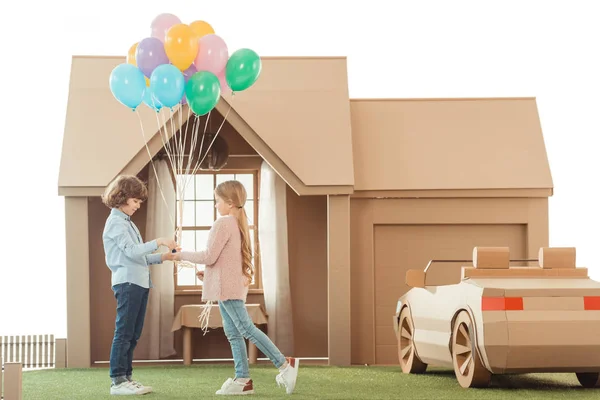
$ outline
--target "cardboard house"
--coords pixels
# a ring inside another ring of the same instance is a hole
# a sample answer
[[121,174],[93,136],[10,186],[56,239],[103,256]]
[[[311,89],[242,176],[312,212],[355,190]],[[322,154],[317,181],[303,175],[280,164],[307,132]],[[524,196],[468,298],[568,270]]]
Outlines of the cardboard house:
[[[392,324],[397,299],[409,289],[404,283],[407,269],[422,268],[433,258],[468,259],[475,246],[505,246],[511,248],[511,258],[536,258],[538,249],[548,245],[548,197],[552,195],[553,185],[535,98],[388,99],[349,99],[346,57],[264,57],[262,75],[253,87],[232,97],[225,92],[216,108],[217,119],[227,115],[221,134],[229,142],[231,167],[255,169],[264,159],[286,183],[290,280],[295,340],[293,356],[302,357],[327,357],[331,365],[370,364],[398,364],[397,344]],[[106,77],[125,57],[73,56],[58,191],[65,199],[67,271],[68,367],[88,367],[108,359],[114,326],[115,303],[110,287],[110,273],[104,262],[101,234],[108,209],[100,202],[100,195],[115,176],[124,173],[149,177],[149,157],[136,116],[112,97]],[[195,335],[194,341],[206,345],[197,345],[196,358],[231,358],[229,345],[222,333],[212,336]],[[181,305],[201,303],[199,294],[175,294],[175,312]],[[163,147],[156,130],[144,132],[152,156]],[[146,127],[157,125],[153,111],[142,106],[140,115]],[[249,294],[248,303],[262,303],[261,291]],[[181,332],[175,332],[177,357],[181,358]],[[143,233],[144,207],[134,219]],[[178,112],[188,116],[185,106]],[[436,280],[434,272],[427,279]]]

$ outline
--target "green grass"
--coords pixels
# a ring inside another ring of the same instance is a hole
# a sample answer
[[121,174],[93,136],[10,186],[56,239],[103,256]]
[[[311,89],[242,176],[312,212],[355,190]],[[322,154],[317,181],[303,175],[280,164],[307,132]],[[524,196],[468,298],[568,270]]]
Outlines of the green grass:
[[[536,374],[492,377],[492,387],[485,389],[462,389],[458,384],[452,371],[435,368],[422,375],[406,375],[401,373],[398,367],[349,367],[345,368],[301,365],[296,390],[292,397],[299,399],[420,399],[503,399],[512,398],[535,399],[563,399],[575,397],[579,400],[600,398],[600,389],[585,389],[580,386],[573,374]],[[134,378],[154,388],[154,393],[145,395],[144,399],[189,399],[222,398],[213,394],[227,378],[233,374],[233,365],[195,365],[189,367],[177,366],[139,367],[134,369]],[[23,379],[23,398],[29,400],[45,399],[43,400],[110,399],[108,369],[104,368],[87,369],[47,370],[25,372]],[[255,398],[286,398],[285,389],[277,387],[275,380],[276,370],[270,365],[252,365],[251,371],[255,389]]]

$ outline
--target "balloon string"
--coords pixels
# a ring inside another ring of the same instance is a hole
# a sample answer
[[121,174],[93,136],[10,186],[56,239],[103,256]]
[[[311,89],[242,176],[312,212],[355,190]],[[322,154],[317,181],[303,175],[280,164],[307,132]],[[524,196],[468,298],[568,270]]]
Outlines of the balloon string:
[[[138,109],[135,110],[136,114],[140,123],[141,131],[144,143],[148,153],[152,167],[154,172],[158,187],[165,205],[168,211],[168,204],[161,186],[151,153],[145,136],[143,124],[141,117],[139,113]],[[170,213],[168,212],[169,217],[172,224],[174,224],[174,221]]]
[[194,175],[197,170],[202,164],[202,163],[208,154],[209,151],[219,134],[232,108],[233,98],[234,98],[232,95],[232,99],[229,104],[229,108],[227,112],[223,118],[223,120],[220,125],[211,142],[208,147],[206,152],[199,163],[198,162],[197,166],[192,173]]

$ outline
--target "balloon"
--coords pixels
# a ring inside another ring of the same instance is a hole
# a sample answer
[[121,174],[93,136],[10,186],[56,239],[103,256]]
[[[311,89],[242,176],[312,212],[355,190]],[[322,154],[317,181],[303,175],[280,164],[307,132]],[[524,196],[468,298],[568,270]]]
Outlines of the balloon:
[[136,59],[136,50],[138,46],[139,42],[137,42],[131,46],[128,52],[128,54],[126,58],[126,62],[135,66],[137,66]]
[[149,87],[145,90],[144,94],[143,101],[149,108],[154,110],[158,112],[163,106],[156,98],[153,93],[153,89]]
[[143,74],[136,66],[126,63],[122,63],[114,68],[111,73],[109,79],[109,86],[112,94],[122,104],[134,110],[139,106],[143,99],[146,88]]
[[197,55],[199,46],[197,38],[189,26],[184,24],[176,24],[167,31],[164,46],[165,51],[168,58],[180,71],[186,70],[193,62]]
[[146,38],[139,42],[136,52],[136,59],[137,65],[146,77],[150,77],[155,69],[158,65],[168,64],[169,60],[165,52],[164,46],[162,42],[156,38]]
[[173,107],[181,101],[185,88],[185,82],[183,74],[174,66],[169,64],[165,64],[157,67],[152,74],[150,79],[153,97],[165,107]]
[[[137,48],[139,44],[139,42],[137,42],[131,46],[128,52],[128,54],[126,58],[126,62],[135,66],[137,66],[136,57]],[[145,76],[145,78],[147,88],[150,84],[149,78]]]
[[158,39],[164,43],[167,31],[173,26],[177,24],[181,24],[181,20],[176,16],[172,14],[167,13],[163,13],[154,18],[151,24],[151,36]]
[[224,70],[217,74],[217,76],[220,82],[221,92],[222,93],[226,92],[231,93],[232,91],[230,87],[228,85],[225,76],[225,70]]
[[199,41],[199,49],[196,57],[194,63],[198,71],[205,70],[217,74],[224,70],[228,60],[228,49],[224,40],[216,34],[209,34],[202,37]]
[[219,80],[216,75],[208,71],[201,71],[194,74],[187,83],[185,87],[185,93],[191,110],[196,114],[201,116],[206,114],[212,110],[215,107],[219,100],[221,91]]
[[[187,83],[192,76],[198,71],[193,63],[189,68],[184,71],[183,72],[185,82],[187,85]],[[186,96],[183,96],[181,102],[183,104],[187,104],[187,100]]]
[[201,20],[198,20],[193,22],[189,25],[196,37],[199,39],[206,35],[210,34],[214,34],[215,32],[212,26],[206,22]]
[[232,54],[227,63],[225,73],[226,79],[228,84],[233,91],[241,91],[245,90],[254,84],[260,74],[262,66],[261,64],[261,60],[257,53],[250,49],[243,48],[236,51]]

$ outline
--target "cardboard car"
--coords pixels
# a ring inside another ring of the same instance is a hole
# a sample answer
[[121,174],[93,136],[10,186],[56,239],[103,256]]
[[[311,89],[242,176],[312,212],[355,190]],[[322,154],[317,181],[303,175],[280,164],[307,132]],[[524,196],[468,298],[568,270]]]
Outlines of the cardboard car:
[[575,248],[540,248],[538,260],[517,260],[535,262],[534,266],[511,266],[508,247],[475,247],[471,266],[461,266],[462,275],[459,284],[432,286],[426,284],[427,270],[434,265],[456,260],[431,260],[424,270],[409,270],[406,274],[406,283],[411,289],[399,298],[393,322],[398,343],[399,361],[403,373],[424,373],[428,365],[452,368],[461,387],[487,387],[493,374],[504,374],[546,372],[573,372],[583,387],[594,387],[600,383],[600,283],[589,278],[587,268],[575,268]]

